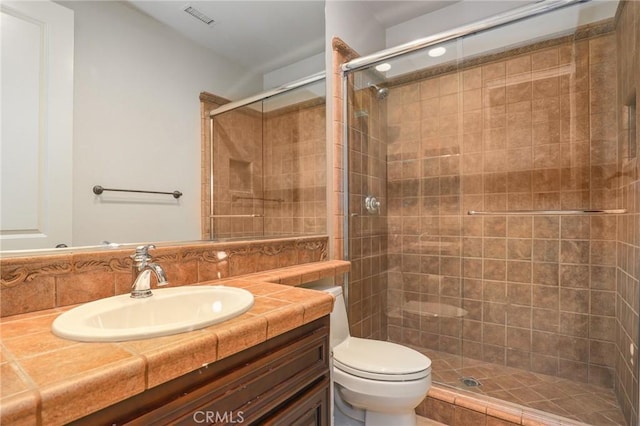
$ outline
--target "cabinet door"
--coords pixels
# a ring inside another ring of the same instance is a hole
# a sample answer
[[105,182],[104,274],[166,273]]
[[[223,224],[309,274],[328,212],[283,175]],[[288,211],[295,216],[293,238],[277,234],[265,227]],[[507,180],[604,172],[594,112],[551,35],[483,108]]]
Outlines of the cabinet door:
[[74,426],[104,424],[139,426],[192,425],[256,425],[271,424],[281,426],[301,424],[329,425],[329,407],[326,403],[329,397],[329,318],[326,316],[261,344],[192,372],[74,422]]
[[318,383],[298,398],[290,402],[278,412],[264,421],[260,422],[261,425],[270,426],[288,425],[293,426],[326,426],[330,424],[329,418],[330,414],[329,378],[325,378],[324,380]]
[[[210,424],[232,424],[240,418],[247,424],[260,424],[262,419],[278,407],[286,405],[290,401],[295,399],[311,385],[327,374],[326,361],[326,334],[316,333],[294,342],[281,350],[266,354],[259,359],[185,396],[168,405],[170,413],[167,418],[176,424],[193,425],[195,413],[203,413],[212,419]],[[176,411],[170,410],[172,404],[176,407]]]

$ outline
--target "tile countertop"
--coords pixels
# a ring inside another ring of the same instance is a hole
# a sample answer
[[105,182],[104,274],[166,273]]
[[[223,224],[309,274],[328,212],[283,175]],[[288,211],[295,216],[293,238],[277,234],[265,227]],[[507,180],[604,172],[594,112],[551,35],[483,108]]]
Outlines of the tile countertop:
[[329,261],[278,270],[247,276],[201,283],[245,288],[255,295],[255,303],[251,310],[233,320],[191,332],[144,340],[108,343],[82,343],[59,338],[51,333],[51,324],[58,315],[71,307],[52,309],[4,318],[0,323],[0,424],[55,425],[72,421],[211,363],[234,354],[331,313],[334,299],[330,294],[291,286],[334,274],[349,271],[349,262]]

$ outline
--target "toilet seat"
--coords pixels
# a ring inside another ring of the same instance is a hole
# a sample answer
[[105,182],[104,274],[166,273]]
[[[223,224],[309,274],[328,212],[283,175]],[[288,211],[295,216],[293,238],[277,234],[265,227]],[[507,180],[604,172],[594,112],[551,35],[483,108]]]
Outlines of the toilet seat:
[[418,380],[424,378],[430,374],[431,360],[422,354],[412,349],[390,342],[350,337],[343,342],[333,348],[334,367],[358,377],[374,380],[385,381],[405,381]]

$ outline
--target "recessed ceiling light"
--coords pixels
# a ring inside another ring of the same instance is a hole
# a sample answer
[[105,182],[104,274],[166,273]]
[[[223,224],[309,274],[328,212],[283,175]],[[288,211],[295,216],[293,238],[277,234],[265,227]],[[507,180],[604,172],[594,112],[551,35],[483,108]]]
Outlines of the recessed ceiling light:
[[438,57],[444,55],[446,52],[446,48],[444,47],[438,47],[431,49],[428,51],[428,55],[431,57]]
[[382,63],[375,66],[375,69],[380,72],[385,72],[390,70],[391,69],[391,65],[388,63]]

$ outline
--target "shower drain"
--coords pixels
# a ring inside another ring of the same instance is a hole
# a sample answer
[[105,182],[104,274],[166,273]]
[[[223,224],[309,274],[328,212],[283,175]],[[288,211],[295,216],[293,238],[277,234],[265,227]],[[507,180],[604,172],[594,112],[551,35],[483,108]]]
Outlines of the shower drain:
[[476,387],[481,386],[481,383],[476,379],[472,377],[463,377],[459,380],[466,386],[471,387]]

